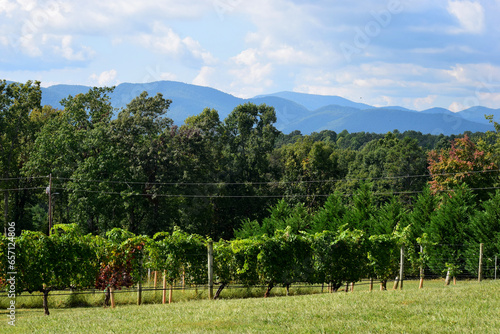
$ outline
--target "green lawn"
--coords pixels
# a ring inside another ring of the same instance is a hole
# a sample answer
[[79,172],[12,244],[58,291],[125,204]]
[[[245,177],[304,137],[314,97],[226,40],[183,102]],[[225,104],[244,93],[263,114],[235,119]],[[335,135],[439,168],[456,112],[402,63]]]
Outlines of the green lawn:
[[7,311],[1,310],[0,333],[171,333],[229,332],[238,333],[473,333],[500,333],[500,281],[460,282],[455,286],[443,286],[442,282],[426,282],[425,289],[417,290],[418,282],[406,282],[402,291],[378,291],[368,292],[367,286],[356,286],[354,292],[345,293],[302,295],[261,298],[180,301],[169,305],[149,304],[139,306],[131,305],[120,305],[115,309],[98,307],[74,308],[51,308],[51,316],[44,316],[42,309],[17,309],[16,328],[7,325]]

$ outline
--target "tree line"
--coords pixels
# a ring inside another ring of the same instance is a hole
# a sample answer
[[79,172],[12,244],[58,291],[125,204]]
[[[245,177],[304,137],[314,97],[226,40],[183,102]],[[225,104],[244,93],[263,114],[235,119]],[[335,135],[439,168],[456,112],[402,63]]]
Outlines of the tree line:
[[[307,222],[322,214],[326,205],[331,205],[331,196],[342,202],[346,223],[351,223],[352,208],[365,205],[356,193],[365,193],[370,199],[373,212],[366,212],[357,228],[367,233],[373,226],[376,212],[398,205],[402,218],[419,209],[425,217],[433,215],[464,186],[470,194],[469,218],[486,210],[482,205],[493,199],[498,182],[500,142],[499,131],[488,133],[468,133],[461,136],[425,135],[414,131],[379,134],[324,131],[305,136],[296,131],[286,135],[275,129],[276,115],[273,107],[248,103],[238,106],[222,121],[215,109],[206,109],[186,119],[183,125],[175,125],[167,115],[171,102],[160,94],[153,96],[142,93],[121,110],[115,110],[109,100],[113,88],[94,88],[85,93],[63,99],[61,110],[41,105],[40,82],[14,83],[0,82],[0,154],[3,226],[14,220],[17,230],[49,231],[49,218],[56,224],[77,224],[86,234],[103,235],[114,228],[123,228],[135,234],[153,235],[163,231],[173,232],[175,225],[188,233],[228,240],[248,232],[248,225],[266,231],[266,222],[280,208],[291,207],[296,214],[290,223],[310,228]],[[428,193],[434,204],[418,208],[419,196]]]

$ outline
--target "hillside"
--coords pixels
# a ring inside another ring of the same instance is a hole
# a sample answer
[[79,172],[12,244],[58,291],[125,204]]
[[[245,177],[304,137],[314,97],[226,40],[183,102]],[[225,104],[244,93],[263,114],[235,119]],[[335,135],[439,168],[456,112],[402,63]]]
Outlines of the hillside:
[[[420,112],[397,106],[377,108],[362,103],[354,102],[338,96],[328,96],[289,92],[282,92],[266,95],[261,95],[248,99],[242,99],[212,88],[171,81],[161,81],[143,84],[123,83],[116,87],[111,99],[113,106],[118,109],[123,107],[142,92],[147,91],[151,96],[159,92],[173,101],[167,115],[178,125],[182,124],[186,117],[198,114],[206,107],[218,110],[221,119],[225,118],[237,105],[249,102],[259,104],[264,103],[275,108],[277,116],[276,127],[285,134],[297,129],[306,134],[327,129],[339,132],[345,129],[351,132],[363,132],[385,133],[396,129],[400,131],[412,130],[434,134],[442,133],[446,135],[463,133],[464,131],[483,132],[495,129],[485,118],[484,114],[493,114],[498,122],[500,110],[477,106],[455,113],[443,108],[433,108]],[[61,108],[59,101],[69,95],[74,95],[88,91],[91,87],[72,85],[56,85],[42,89],[42,103]]]

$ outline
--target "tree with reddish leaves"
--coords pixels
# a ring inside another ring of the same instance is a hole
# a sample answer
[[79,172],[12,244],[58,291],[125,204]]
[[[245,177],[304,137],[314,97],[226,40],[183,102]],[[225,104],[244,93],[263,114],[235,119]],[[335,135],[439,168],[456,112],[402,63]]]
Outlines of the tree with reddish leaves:
[[495,172],[498,168],[487,145],[483,141],[476,144],[466,135],[462,138],[458,138],[453,141],[450,149],[443,149],[439,152],[433,150],[428,154],[429,169],[432,179],[429,183],[432,194],[444,191],[451,191],[459,185],[465,184],[474,191],[479,198],[487,198],[487,193],[484,188],[492,187],[499,176]]
[[100,269],[95,282],[95,288],[102,290],[106,290],[106,299],[105,304],[108,304],[110,293],[114,290],[132,286],[140,281],[144,274],[143,257],[144,259],[144,247],[149,242],[149,238],[142,236],[136,236],[132,233],[118,228],[116,228],[106,233],[106,239],[97,236],[94,240],[94,245],[98,250],[98,254],[100,262]]

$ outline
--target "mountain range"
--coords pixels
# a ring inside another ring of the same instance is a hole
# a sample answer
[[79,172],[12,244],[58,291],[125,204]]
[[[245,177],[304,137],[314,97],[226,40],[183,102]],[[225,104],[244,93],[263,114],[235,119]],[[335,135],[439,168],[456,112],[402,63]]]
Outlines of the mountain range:
[[[264,103],[275,108],[277,117],[276,127],[285,134],[298,129],[304,134],[325,130],[359,132],[385,133],[396,129],[401,132],[412,130],[434,134],[460,134],[466,131],[483,132],[495,129],[484,116],[493,114],[496,122],[500,116],[500,110],[477,106],[455,113],[443,108],[432,108],[421,112],[397,106],[379,108],[340,97],[308,94],[292,92],[282,92],[258,96],[248,99],[242,99],[212,88],[172,81],[160,81],[150,83],[139,84],[125,83],[119,84],[111,95],[111,103],[117,109],[123,108],[134,98],[144,91],[151,95],[162,93],[164,97],[173,100],[166,116],[173,119],[175,124],[181,125],[186,117],[198,114],[205,108],[212,108],[217,110],[222,121],[237,105],[249,102],[260,104]],[[42,89],[42,104],[60,108],[59,102],[65,97],[87,92],[91,87],[75,85],[55,85]]]

